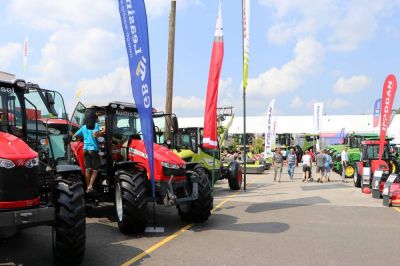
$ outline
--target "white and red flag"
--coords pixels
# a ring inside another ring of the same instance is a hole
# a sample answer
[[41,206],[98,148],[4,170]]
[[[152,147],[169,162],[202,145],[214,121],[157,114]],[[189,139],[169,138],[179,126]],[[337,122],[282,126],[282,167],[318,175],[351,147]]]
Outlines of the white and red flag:
[[217,21],[212,52],[208,81],[206,101],[204,119],[204,127],[203,144],[204,148],[213,149],[218,149],[217,126],[217,111],[218,89],[224,54],[223,31],[222,15],[221,2],[219,2],[219,8]]
[[397,81],[395,76],[391,74],[386,79],[384,83],[382,94],[381,113],[380,112],[381,118],[380,131],[379,154],[379,160],[383,159],[382,158],[383,150],[387,132],[390,124],[390,119],[392,112],[393,103],[395,98],[397,87]]
[[23,69],[25,73],[28,65],[29,44],[28,43],[28,36],[26,36],[24,40],[23,49]]

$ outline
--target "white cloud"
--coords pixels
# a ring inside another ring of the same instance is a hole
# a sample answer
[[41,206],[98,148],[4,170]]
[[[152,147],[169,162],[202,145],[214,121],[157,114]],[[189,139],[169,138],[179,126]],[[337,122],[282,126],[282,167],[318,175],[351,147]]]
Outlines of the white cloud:
[[35,29],[52,30],[70,26],[83,28],[104,26],[114,22],[119,23],[118,8],[117,1],[103,0],[98,0],[94,1],[84,0],[56,1],[52,0],[14,0],[9,3],[8,9],[9,19],[14,22],[22,23]]
[[399,7],[393,1],[387,0],[377,0],[373,1],[353,0],[346,1],[340,0],[300,0],[296,1],[290,0],[260,0],[260,3],[273,8],[276,12],[276,24],[270,27],[268,31],[268,38],[272,43],[279,44],[284,44],[293,39],[303,38],[305,36],[317,36],[317,34],[322,33],[327,37],[326,41],[329,45],[330,49],[338,51],[351,51],[357,48],[361,43],[374,37],[378,29],[380,17],[392,16],[391,9]]
[[249,97],[256,98],[266,96],[275,96],[284,93],[294,91],[302,85],[306,76],[311,75],[317,72],[321,69],[324,55],[324,50],[321,44],[313,39],[308,38],[299,41],[296,46],[295,51],[295,58],[279,68],[274,67],[261,74],[256,79],[249,79],[248,90]]
[[65,86],[72,86],[71,81],[72,77],[82,71],[106,71],[113,67],[115,60],[113,56],[113,51],[118,48],[118,43],[115,34],[99,28],[92,28],[80,31],[70,30],[67,29],[58,31],[51,35],[48,41],[41,51],[41,58],[38,64],[33,66],[32,68],[38,82],[46,84],[61,84]]
[[[146,7],[147,13],[148,13],[150,17],[154,17],[163,15],[169,12],[170,11],[171,1],[167,0],[145,0]],[[200,0],[178,0],[176,6],[177,4],[177,9],[181,9],[186,7],[191,4],[202,5],[202,1]]]
[[190,112],[197,111],[204,111],[205,105],[205,100],[194,96],[185,97],[181,96],[174,96],[173,99],[173,109],[178,111],[192,111]]
[[297,97],[294,97],[292,101],[290,106],[293,108],[300,108],[304,106],[304,102],[300,96],[295,96]]
[[369,77],[362,75],[358,75],[360,76],[354,76],[348,79],[341,77],[337,80],[334,86],[334,91],[337,93],[345,94],[357,92],[364,90],[371,86],[372,82],[372,81]]
[[2,46],[0,46],[0,69],[4,71],[8,71],[7,70],[11,65],[11,64],[17,60],[18,60],[18,55],[20,58],[19,62],[22,66],[22,53],[23,53],[22,49],[22,45],[19,43],[14,43],[10,42]]
[[100,77],[93,79],[84,79],[79,81],[76,88],[76,93],[81,95],[82,98],[89,101],[91,99],[104,100],[102,101],[112,99],[113,101],[117,100],[132,101],[132,96],[130,80],[130,75],[128,67],[118,67],[112,72]]
[[351,106],[351,103],[348,101],[340,98],[336,98],[329,102],[327,102],[327,106],[332,109],[340,109],[345,108]]

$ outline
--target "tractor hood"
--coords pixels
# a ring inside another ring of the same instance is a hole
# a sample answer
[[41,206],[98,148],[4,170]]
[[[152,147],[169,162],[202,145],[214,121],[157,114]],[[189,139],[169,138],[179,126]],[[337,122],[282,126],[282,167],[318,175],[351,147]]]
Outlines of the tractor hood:
[[38,154],[34,151],[23,141],[19,138],[13,135],[7,133],[1,132],[0,133],[0,158],[7,159],[14,161],[14,162],[20,159],[25,160],[33,159],[34,158],[38,156]]
[[[185,162],[177,155],[172,151],[165,147],[158,144],[154,144],[154,157],[155,161],[164,162],[181,166],[182,168],[185,164]],[[132,140],[130,147],[130,151],[139,156],[148,158],[147,157],[147,153],[145,149],[144,142],[141,140]]]

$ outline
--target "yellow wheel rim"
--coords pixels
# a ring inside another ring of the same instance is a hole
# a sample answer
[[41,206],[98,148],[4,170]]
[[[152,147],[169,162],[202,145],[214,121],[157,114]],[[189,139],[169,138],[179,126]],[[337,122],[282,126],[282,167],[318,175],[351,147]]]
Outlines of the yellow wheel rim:
[[391,163],[392,169],[392,174],[395,174],[397,169],[396,170],[396,165],[393,161],[389,162]]
[[345,171],[346,176],[353,176],[355,171],[354,172],[354,167],[352,166],[347,166],[345,170]]

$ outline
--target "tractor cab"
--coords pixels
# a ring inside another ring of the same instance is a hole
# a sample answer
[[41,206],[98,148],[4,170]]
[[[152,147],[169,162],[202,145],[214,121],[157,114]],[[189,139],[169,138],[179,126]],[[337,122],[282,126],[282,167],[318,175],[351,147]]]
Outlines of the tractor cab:
[[[78,127],[71,126],[71,134],[75,133],[79,127],[85,124],[89,112],[94,112],[101,130],[103,128],[104,135],[98,138],[101,164],[98,177],[94,185],[95,192],[92,196],[95,201],[114,201],[119,228],[122,232],[133,233],[143,232],[149,218],[147,204],[151,200],[152,192],[149,167],[149,160],[143,140],[143,134],[139,115],[136,105],[128,103],[112,102],[105,105],[92,105],[89,109],[79,102],[72,116],[72,123]],[[202,222],[208,219],[212,206],[211,188],[206,177],[201,173],[197,173],[195,169],[187,169],[184,161],[168,148],[171,140],[163,133],[166,124],[156,118],[153,120],[154,140],[154,178],[156,203],[166,206],[176,206],[180,215],[183,220]],[[84,158],[83,143],[79,140],[71,144],[74,157],[79,165],[84,169]]]
[[56,265],[76,265],[81,263],[83,259],[85,246],[85,207],[84,192],[79,166],[69,164],[67,153],[68,143],[67,127],[68,121],[62,96],[55,91],[42,89],[38,85],[19,80],[12,82],[0,81],[0,225],[0,239],[10,237],[20,230],[31,227],[46,225],[53,226],[53,248]]
[[385,141],[384,145],[384,149],[381,160],[378,159],[379,151],[379,140],[375,139],[369,139],[361,141],[360,146],[360,160],[354,163],[355,168],[354,175],[354,184],[356,187],[371,186],[372,178],[374,175],[375,171],[379,170],[383,173],[381,178],[382,182],[385,181],[391,172],[396,170],[396,166],[392,164],[389,150],[388,141]]

